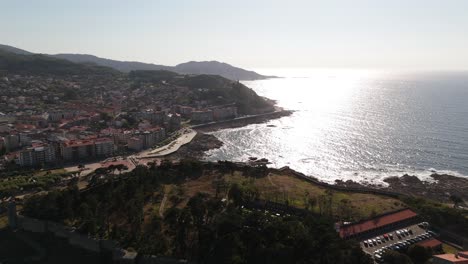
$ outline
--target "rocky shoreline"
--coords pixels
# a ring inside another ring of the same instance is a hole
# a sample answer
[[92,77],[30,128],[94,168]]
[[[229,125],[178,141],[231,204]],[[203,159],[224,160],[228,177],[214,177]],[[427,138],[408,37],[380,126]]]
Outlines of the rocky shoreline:
[[388,186],[376,185],[369,184],[364,185],[360,183],[349,180],[347,181],[343,181],[337,180],[335,183],[340,186],[347,187],[367,187],[399,193],[404,195],[419,196],[445,203],[453,203],[452,198],[454,196],[462,199],[466,204],[468,201],[468,179],[451,175],[434,173],[431,176],[435,181],[422,181],[417,176],[413,176],[406,174],[402,176],[395,176],[384,179]]
[[[350,180],[346,181],[336,180],[335,185],[344,187],[357,188],[368,188],[387,191],[397,193],[404,195],[411,195],[423,197],[445,203],[452,204],[454,196],[463,200],[465,204],[464,206],[468,205],[468,179],[451,175],[434,173],[429,177],[433,177],[433,181],[422,181],[417,176],[407,175],[389,177],[383,180],[389,185],[385,186],[381,184],[364,184]],[[271,115],[259,116],[252,119],[240,120],[212,125],[195,129],[199,132],[192,142],[182,147],[175,153],[169,156],[172,158],[186,158],[203,159],[206,151],[222,147],[223,143],[213,135],[204,133],[222,129],[242,127],[246,125],[264,123],[270,120],[279,118],[290,115],[294,112],[290,111],[280,110],[277,115]]]
[[[384,179],[388,186],[368,184],[364,184],[350,180],[346,181],[336,180],[334,185],[350,188],[363,188],[386,191],[405,195],[418,196],[445,203],[453,204],[453,196],[457,197],[463,200],[465,204],[459,204],[466,207],[468,204],[468,179],[460,177],[444,174],[437,174],[435,173],[430,176],[435,180],[431,181],[421,181],[418,177],[409,175],[395,176]],[[200,133],[188,144],[183,146],[175,153],[170,155],[171,158],[181,159],[184,158],[203,159],[206,151],[219,148],[223,146],[223,142],[211,134]]]
[[199,132],[193,139],[191,142],[181,147],[180,147],[178,151],[168,156],[169,158],[180,159],[186,158],[197,159],[202,159],[206,151],[219,148],[223,145],[223,142],[221,141],[213,135],[203,133]]

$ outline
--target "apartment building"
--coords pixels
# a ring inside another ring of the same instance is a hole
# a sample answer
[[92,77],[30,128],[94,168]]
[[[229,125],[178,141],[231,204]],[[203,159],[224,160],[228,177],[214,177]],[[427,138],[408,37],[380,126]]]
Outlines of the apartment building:
[[35,144],[33,146],[20,151],[18,158],[18,164],[21,166],[33,167],[55,162],[56,158],[55,151],[53,147],[47,144]]

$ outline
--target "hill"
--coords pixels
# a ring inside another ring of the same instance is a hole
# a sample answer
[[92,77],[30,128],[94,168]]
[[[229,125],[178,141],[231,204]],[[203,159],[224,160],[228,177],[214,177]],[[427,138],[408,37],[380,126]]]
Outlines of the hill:
[[[274,111],[274,103],[258,95],[251,89],[239,82],[230,80],[218,75],[182,75],[169,71],[162,70],[160,71],[131,71],[128,76],[134,87],[141,87],[145,85],[159,85],[163,82],[167,85],[174,87],[183,87],[187,90],[182,91],[174,98],[174,94],[170,93],[171,98],[167,100],[173,100],[175,104],[190,105],[191,102],[198,101],[204,101],[208,106],[221,105],[225,105],[235,103],[238,108],[238,113],[242,115],[259,114]],[[161,93],[162,89],[157,90]]]
[[0,44],[0,50],[1,50],[12,53],[26,55],[31,55],[34,54],[28,51],[24,50],[14,47],[6,45],[4,45]]
[[245,70],[228,64],[216,61],[203,61],[199,62],[193,61],[176,65],[175,67],[146,63],[131,61],[121,61],[102,58],[93,55],[81,54],[58,54],[52,56],[78,63],[89,62],[99,65],[113,68],[122,72],[127,72],[139,70],[149,70],[153,71],[160,70],[172,71],[181,74],[197,74],[218,75],[231,80],[256,80],[270,78],[275,76],[264,76],[252,71]]
[[[265,76],[252,71],[250,71],[224,63],[216,61],[202,61],[200,62],[192,61],[174,66],[169,66],[131,61],[121,61],[108,59],[86,54],[58,54],[54,55],[48,55],[55,58],[62,59],[77,63],[90,63],[111,68],[126,73],[137,70],[163,70],[176,72],[180,74],[203,74],[218,75],[231,80],[256,80],[276,77],[274,76]],[[0,50],[22,55],[33,55],[34,53],[30,52],[10,46],[0,44]]]
[[250,71],[235,67],[229,64],[216,61],[199,61],[201,62],[194,61],[190,61],[190,62],[179,64],[175,67],[175,71],[179,73],[186,74],[197,74],[218,75],[222,76],[228,79],[235,80],[256,80],[270,78],[274,76],[267,76],[261,75],[253,71]]
[[274,111],[273,104],[258,95],[252,90],[239,82],[235,82],[225,78],[215,75],[196,75],[194,76],[186,76],[183,78],[175,79],[174,83],[177,85],[189,87],[193,90],[203,90],[197,92],[197,100],[205,100],[210,101],[215,99],[218,101],[212,103],[215,105],[227,104],[235,101],[240,114],[256,114]]
[[[80,192],[74,187],[28,198],[24,205],[22,213],[27,216],[71,225],[76,231],[97,238],[109,238],[117,241],[124,248],[131,248],[141,254],[148,254],[186,259],[191,263],[307,263],[311,259],[328,259],[318,263],[372,263],[355,242],[341,240],[333,228],[330,205],[327,213],[318,213],[320,204],[308,209],[295,209],[283,203],[285,211],[268,211],[256,206],[257,198],[270,197],[279,201],[284,198],[294,201],[293,193],[276,186],[282,178],[275,177],[270,185],[266,168],[236,168],[226,164],[204,164],[194,161],[184,160],[177,164],[172,164],[166,161],[159,166],[138,167],[133,171],[112,179],[110,175],[94,181],[93,187]],[[304,188],[299,191],[310,190],[311,196],[307,198],[326,197],[345,198],[334,194],[323,194],[323,190],[302,182]],[[363,199],[374,204],[374,199],[383,200],[379,197],[359,197],[345,196],[356,206],[365,203]],[[391,205],[391,201],[382,200]]]
[[65,60],[53,58],[49,56],[37,54],[22,54],[14,53],[3,50],[0,49],[0,72],[3,72],[11,74],[28,75],[55,75],[59,76],[70,75],[99,75],[118,74],[118,72],[110,68],[89,64],[78,64]]
[[81,54],[57,54],[52,56],[54,57],[71,61],[77,63],[94,63],[98,65],[103,66],[110,67],[122,72],[129,72],[135,70],[172,70],[173,67],[166,66],[139,62],[131,61],[120,61],[102,58],[93,55]]

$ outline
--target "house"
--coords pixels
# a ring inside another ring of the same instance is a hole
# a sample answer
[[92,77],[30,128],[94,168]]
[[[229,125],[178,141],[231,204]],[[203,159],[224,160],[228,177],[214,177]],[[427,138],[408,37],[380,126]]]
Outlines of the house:
[[170,131],[175,131],[181,128],[181,121],[182,123],[181,115],[179,114],[172,114],[168,115],[169,120],[167,124],[167,129]]
[[153,127],[148,129],[140,131],[135,131],[132,135],[132,137],[127,139],[127,147],[132,150],[138,151],[143,149],[152,147],[161,141],[165,139],[166,133],[165,134],[165,129],[161,127]]
[[44,118],[45,118],[50,122],[58,122],[63,119],[71,119],[77,116],[77,113],[73,111],[55,111],[51,112],[48,112],[44,114]]
[[428,240],[424,240],[416,244],[423,247],[432,249],[433,251],[442,252],[442,242],[434,238]]
[[95,152],[97,157],[105,157],[112,156],[114,152],[114,145],[112,139],[108,138],[98,138],[94,140],[95,146],[96,151]]
[[62,158],[66,161],[74,161],[98,157],[107,157],[113,155],[114,151],[114,144],[112,139],[108,138],[94,138],[96,139],[72,140],[68,140],[61,143],[61,154]]
[[4,142],[4,146],[7,152],[12,151],[20,147],[20,139],[18,134],[10,134],[8,135],[7,135],[3,138]]
[[447,254],[435,255],[434,254],[432,263],[435,264],[449,264],[453,263],[460,264],[468,264],[468,251],[463,251],[465,252],[459,252],[456,254]]
[[228,106],[230,107],[214,108],[213,111],[213,116],[214,120],[222,120],[236,118],[237,116],[237,107],[233,106]]
[[55,151],[53,147],[47,144],[41,143],[33,144],[33,146],[20,151],[18,158],[18,164],[21,166],[38,166],[43,164],[52,163],[56,161]]
[[341,238],[346,239],[357,239],[365,237],[369,237],[386,232],[412,224],[417,222],[417,214],[409,209],[404,209],[398,211],[385,214],[375,217],[371,219],[365,220],[359,222],[346,225],[340,226],[338,231]]
[[62,158],[66,161],[74,161],[82,159],[90,158],[95,156],[94,141],[90,140],[70,140],[63,142],[61,145],[61,154]]
[[197,110],[192,112],[191,121],[195,123],[205,123],[212,122],[213,120],[213,111],[211,110]]
[[127,144],[128,148],[135,151],[139,151],[143,149],[144,144],[143,143],[143,138],[138,137],[134,136],[136,137],[132,137],[127,140]]
[[175,113],[179,114],[183,117],[185,118],[189,118],[194,110],[193,107],[185,106],[175,105],[173,106],[172,107],[172,112]]

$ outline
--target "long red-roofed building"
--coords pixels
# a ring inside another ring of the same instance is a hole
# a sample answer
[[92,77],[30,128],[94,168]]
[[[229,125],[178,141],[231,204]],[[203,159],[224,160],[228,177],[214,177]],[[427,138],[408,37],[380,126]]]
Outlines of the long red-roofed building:
[[405,209],[379,216],[372,219],[366,220],[351,224],[342,226],[340,227],[339,232],[340,237],[345,239],[358,238],[368,237],[372,236],[376,233],[383,233],[387,231],[407,225],[416,222],[418,214],[409,209]]
[[456,254],[447,254],[435,255],[434,254],[432,263],[437,264],[449,264],[453,263],[460,264],[468,264],[468,251],[464,251],[466,252],[459,252]]
[[422,241],[416,244],[418,245],[426,248],[430,248],[435,250],[442,249],[442,242],[437,239],[433,238],[431,239]]
[[88,159],[96,157],[105,157],[113,155],[114,147],[113,140],[109,138],[93,138],[95,139],[73,140],[66,141],[61,144],[61,151],[62,157],[65,161],[85,159]]

